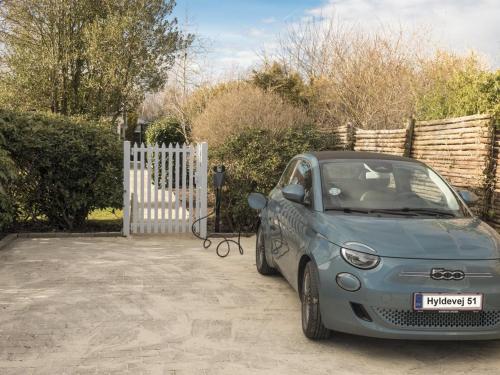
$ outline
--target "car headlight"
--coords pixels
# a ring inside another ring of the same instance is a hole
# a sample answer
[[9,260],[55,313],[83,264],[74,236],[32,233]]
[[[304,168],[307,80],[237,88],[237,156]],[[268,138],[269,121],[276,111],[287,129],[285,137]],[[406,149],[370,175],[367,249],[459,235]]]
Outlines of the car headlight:
[[370,269],[374,268],[379,264],[380,260],[379,256],[365,253],[344,248],[341,248],[341,254],[344,260],[348,263],[355,267],[362,269]]

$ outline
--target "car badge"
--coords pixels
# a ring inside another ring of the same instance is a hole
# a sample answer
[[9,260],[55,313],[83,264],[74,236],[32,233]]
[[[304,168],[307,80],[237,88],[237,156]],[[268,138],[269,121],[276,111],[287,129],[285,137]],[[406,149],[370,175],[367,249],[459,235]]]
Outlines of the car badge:
[[433,268],[430,273],[430,277],[435,280],[461,280],[465,278],[465,274],[463,271],[459,270],[447,270],[443,268]]

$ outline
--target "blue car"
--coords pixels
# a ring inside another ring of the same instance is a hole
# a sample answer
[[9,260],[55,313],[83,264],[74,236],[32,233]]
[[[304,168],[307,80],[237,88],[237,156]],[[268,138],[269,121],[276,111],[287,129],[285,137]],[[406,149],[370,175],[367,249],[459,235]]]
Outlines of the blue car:
[[256,268],[261,274],[268,275],[280,272],[299,294],[302,308],[302,330],[311,339],[325,339],[334,331],[382,338],[440,340],[500,339],[500,238],[496,231],[473,215],[467,205],[477,199],[473,193],[454,189],[437,173],[423,163],[413,159],[374,153],[339,151],[299,154],[290,161],[277,185],[267,197],[255,192],[249,196],[250,207],[260,210],[260,223],[256,238]]

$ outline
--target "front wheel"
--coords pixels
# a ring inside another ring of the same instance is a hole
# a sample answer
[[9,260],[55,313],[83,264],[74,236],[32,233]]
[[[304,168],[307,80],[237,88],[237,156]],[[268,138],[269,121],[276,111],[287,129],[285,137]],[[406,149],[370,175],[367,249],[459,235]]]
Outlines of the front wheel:
[[276,274],[276,270],[268,264],[265,253],[265,247],[264,234],[261,226],[260,225],[257,232],[256,241],[256,267],[259,273],[263,275],[271,275]]
[[320,310],[319,299],[319,289],[318,272],[313,262],[309,261],[305,267],[302,279],[301,297],[302,309],[302,326],[305,336],[314,340],[326,339],[330,336],[330,332],[323,324]]

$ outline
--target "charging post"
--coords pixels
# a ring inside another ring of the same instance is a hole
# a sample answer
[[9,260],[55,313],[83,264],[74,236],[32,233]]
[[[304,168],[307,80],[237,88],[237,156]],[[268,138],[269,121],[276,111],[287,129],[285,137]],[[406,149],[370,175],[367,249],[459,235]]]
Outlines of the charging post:
[[[237,240],[231,239],[224,235],[218,235],[220,232],[220,212],[222,192],[222,188],[225,182],[225,173],[226,169],[224,165],[217,165],[212,168],[213,174],[213,180],[215,195],[215,206],[214,210],[205,216],[199,218],[193,222],[191,229],[192,233],[198,238],[203,241],[203,248],[208,249],[212,244],[211,238],[219,237],[223,239],[218,242],[216,249],[216,253],[219,257],[223,258],[229,255],[231,248],[231,243],[237,246],[240,254],[243,255],[243,249],[241,245],[241,231],[238,232]],[[198,222],[215,214],[215,220],[214,233],[207,234],[205,237],[196,232],[195,228]]]
[[225,165],[218,165],[213,167],[213,179],[215,194],[216,201],[215,202],[215,233],[220,233],[220,212],[221,200],[222,188],[224,184],[225,180]]

